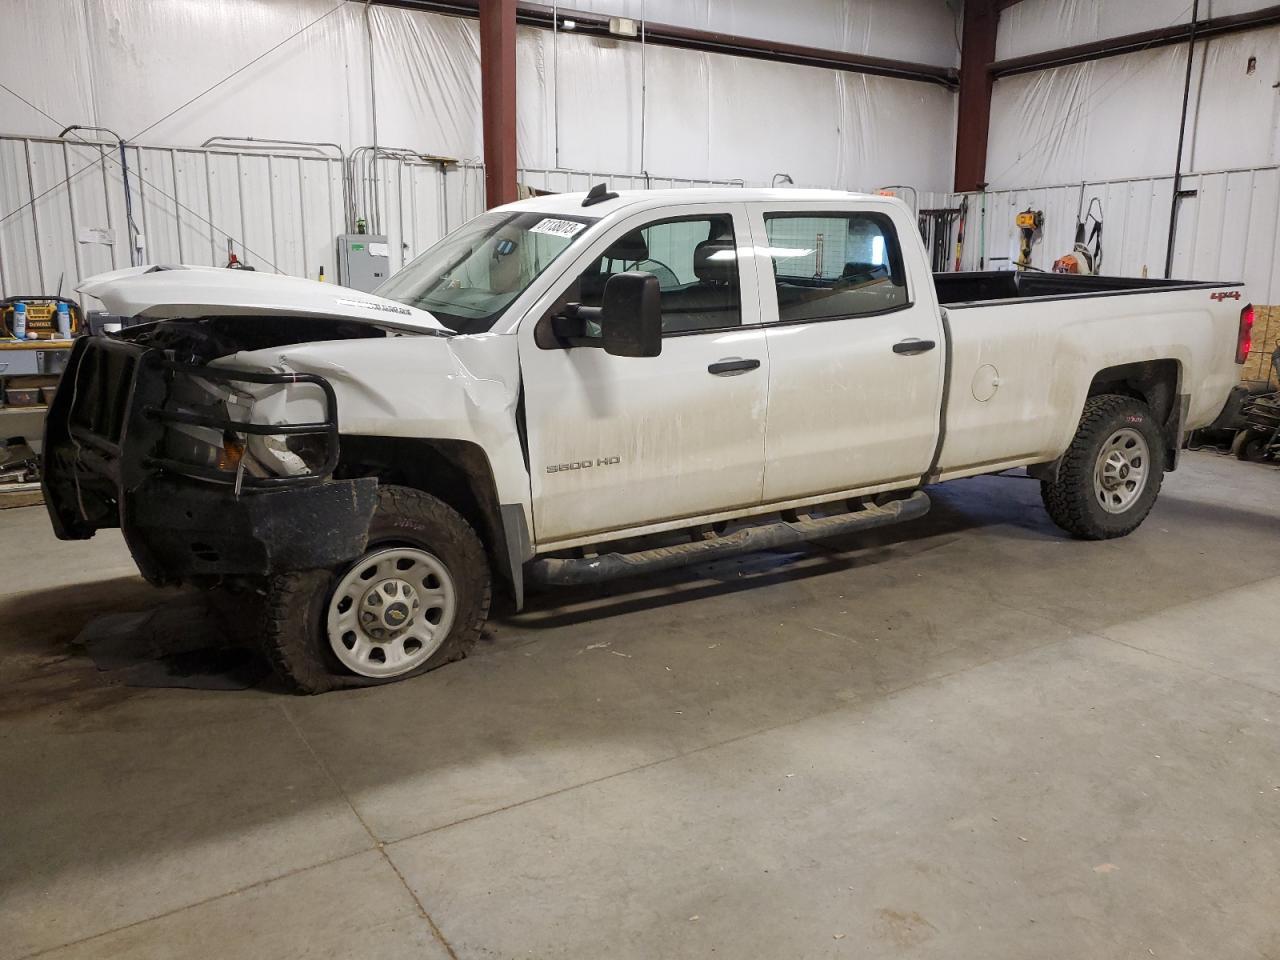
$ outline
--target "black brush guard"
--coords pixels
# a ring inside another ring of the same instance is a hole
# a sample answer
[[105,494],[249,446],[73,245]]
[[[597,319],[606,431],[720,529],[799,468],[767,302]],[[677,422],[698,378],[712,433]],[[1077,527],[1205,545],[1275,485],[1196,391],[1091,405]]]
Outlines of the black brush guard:
[[[354,559],[363,551],[376,498],[376,479],[332,480],[340,453],[336,398],[329,382],[311,374],[243,372],[176,362],[157,348],[107,337],[85,337],[76,343],[49,411],[45,431],[43,484],[46,503],[57,537],[70,540],[90,538],[99,529],[119,526],[143,575],[156,584],[235,576],[257,576],[329,567]],[[192,425],[239,435],[281,436],[318,435],[324,438],[324,460],[301,475],[260,477],[177,460],[163,454],[166,431],[170,424]],[[326,400],[323,420],[289,424],[252,424],[173,404],[170,393],[176,378],[194,378],[216,383],[313,384]]]
[[323,390],[327,417],[322,421],[294,424],[253,424],[179,408],[166,409],[155,405],[143,407],[142,414],[164,422],[198,426],[247,435],[274,436],[324,435],[326,439],[326,454],[322,465],[309,473],[286,476],[257,477],[245,475],[242,470],[224,471],[155,456],[150,462],[171,474],[217,483],[232,484],[238,489],[271,488],[306,485],[332,475],[338,464],[339,444],[335,394],[330,384],[321,376],[309,374],[276,374],[232,371],[204,366],[195,366],[160,360],[161,368],[172,373],[217,383],[240,382],[265,385],[313,384]]

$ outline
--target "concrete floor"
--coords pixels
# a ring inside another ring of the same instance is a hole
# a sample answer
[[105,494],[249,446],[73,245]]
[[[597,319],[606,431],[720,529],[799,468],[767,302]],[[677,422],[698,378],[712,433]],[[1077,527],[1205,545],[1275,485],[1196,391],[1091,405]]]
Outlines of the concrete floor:
[[619,588],[542,596],[527,614],[501,619],[471,659],[401,685],[303,699],[262,687],[238,693],[120,687],[67,643],[100,612],[142,609],[162,596],[139,582],[117,536],[57,544],[39,508],[0,513],[0,958],[455,957],[1036,957],[1280,957],[1280,472],[1200,452],[1187,455],[1146,524],[1129,539],[1093,545],[1064,539],[1041,512],[1036,483],[1017,477],[982,478],[937,488],[933,514],[909,526],[790,554],[764,554]]

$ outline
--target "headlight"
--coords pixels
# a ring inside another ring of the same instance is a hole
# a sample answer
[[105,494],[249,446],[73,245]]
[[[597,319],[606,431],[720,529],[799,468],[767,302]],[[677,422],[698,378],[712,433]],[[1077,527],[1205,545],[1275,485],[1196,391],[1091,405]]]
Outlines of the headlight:
[[323,453],[313,462],[291,448],[291,441],[298,439],[310,439],[305,436],[295,438],[276,435],[248,435],[248,451],[251,457],[271,473],[278,476],[295,476],[311,473],[323,463]]
[[[329,406],[323,388],[313,381],[294,380],[292,375],[262,372],[251,376],[272,377],[271,382],[229,381],[193,375],[175,377],[165,409],[169,412],[162,445],[164,456],[179,473],[183,463],[230,477],[283,478],[322,474],[333,458]],[[288,425],[317,426],[319,433],[281,434],[249,432],[242,427],[282,428]],[[200,424],[181,422],[183,418],[205,421]]]

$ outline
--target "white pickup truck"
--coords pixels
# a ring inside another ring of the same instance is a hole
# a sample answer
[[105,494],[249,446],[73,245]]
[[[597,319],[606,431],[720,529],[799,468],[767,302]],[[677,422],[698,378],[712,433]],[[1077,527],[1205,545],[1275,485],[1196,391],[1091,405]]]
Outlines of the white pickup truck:
[[44,488],[57,535],[74,540],[117,525],[149,581],[227,587],[262,599],[261,640],[281,675],[302,692],[390,681],[463,657],[486,621],[494,585],[520,607],[526,582],[580,584],[908,520],[928,511],[927,484],[1023,466],[1040,479],[1047,512],[1068,533],[1091,540],[1126,535],[1144,520],[1188,430],[1210,423],[1223,406],[1247,351],[1252,314],[1239,284],[1001,272],[932,274],[909,208],[891,198],[828,191],[723,189],[611,193],[599,186],[587,194],[546,196],[492,209],[443,239],[371,295],[302,279],[199,267],[140,267],[94,278],[80,287],[116,313],[155,321],[77,343],[47,421]]

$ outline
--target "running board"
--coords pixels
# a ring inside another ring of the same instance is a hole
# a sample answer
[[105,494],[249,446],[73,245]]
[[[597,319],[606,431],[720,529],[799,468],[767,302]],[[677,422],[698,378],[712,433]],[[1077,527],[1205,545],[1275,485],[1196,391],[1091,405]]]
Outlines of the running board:
[[712,539],[630,553],[612,553],[586,558],[544,558],[531,561],[524,567],[528,579],[539,584],[564,586],[592,583],[626,576],[646,574],[735,555],[842,535],[910,520],[926,515],[930,508],[930,500],[923,491],[916,491],[908,498],[839,515],[793,522],[782,521],[744,528],[733,533]]

